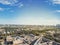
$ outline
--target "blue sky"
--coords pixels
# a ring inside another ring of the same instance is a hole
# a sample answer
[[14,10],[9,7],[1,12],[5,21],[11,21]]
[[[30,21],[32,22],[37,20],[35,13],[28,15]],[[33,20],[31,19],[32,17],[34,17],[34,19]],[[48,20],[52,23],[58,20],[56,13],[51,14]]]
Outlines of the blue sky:
[[18,24],[31,25],[51,25],[60,24],[60,0],[0,0],[0,24]]

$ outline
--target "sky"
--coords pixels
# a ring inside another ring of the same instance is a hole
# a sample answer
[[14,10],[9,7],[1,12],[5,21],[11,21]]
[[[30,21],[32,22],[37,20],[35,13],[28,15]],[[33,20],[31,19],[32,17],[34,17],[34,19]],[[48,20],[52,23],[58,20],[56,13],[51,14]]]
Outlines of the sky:
[[30,25],[53,25],[60,24],[60,0],[0,0],[0,24],[17,24]]

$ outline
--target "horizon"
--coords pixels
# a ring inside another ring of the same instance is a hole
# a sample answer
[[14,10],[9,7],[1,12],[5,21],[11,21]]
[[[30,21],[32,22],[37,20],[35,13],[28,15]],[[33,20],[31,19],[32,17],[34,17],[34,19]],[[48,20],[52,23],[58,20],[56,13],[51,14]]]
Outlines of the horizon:
[[[0,24],[1,25],[28,25],[29,26],[30,25],[35,26],[32,24]],[[60,24],[52,25],[47,25],[39,24],[42,26],[53,26],[60,25]],[[38,26],[37,24],[36,26]]]
[[60,14],[59,16],[60,12],[60,0],[0,0],[0,24],[13,24],[26,25],[53,25],[60,24]]

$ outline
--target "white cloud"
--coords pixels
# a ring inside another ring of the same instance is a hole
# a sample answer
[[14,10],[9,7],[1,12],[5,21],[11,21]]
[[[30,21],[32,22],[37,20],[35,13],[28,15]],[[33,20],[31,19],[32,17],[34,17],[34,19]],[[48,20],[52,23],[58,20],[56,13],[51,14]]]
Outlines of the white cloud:
[[50,1],[54,4],[60,4],[60,0],[52,0]]
[[6,5],[12,5],[18,2],[18,0],[0,0],[0,3]]
[[18,7],[20,8],[24,6],[22,3],[21,4],[20,3]]
[[0,7],[0,11],[5,11],[3,10],[5,9]]
[[0,0],[0,4],[12,6],[20,7],[20,8],[24,6],[25,5],[21,2],[18,1],[20,0]]
[[60,13],[60,10],[57,10],[55,11]]
[[0,3],[6,5],[12,4],[7,0],[0,0]]

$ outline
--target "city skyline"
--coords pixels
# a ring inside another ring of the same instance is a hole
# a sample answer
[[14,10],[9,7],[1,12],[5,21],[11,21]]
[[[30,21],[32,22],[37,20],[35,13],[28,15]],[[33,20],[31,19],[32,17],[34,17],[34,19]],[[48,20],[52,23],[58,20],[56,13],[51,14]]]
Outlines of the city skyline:
[[18,24],[31,25],[53,25],[60,24],[60,14],[59,16],[60,12],[60,0],[0,0],[0,24]]

